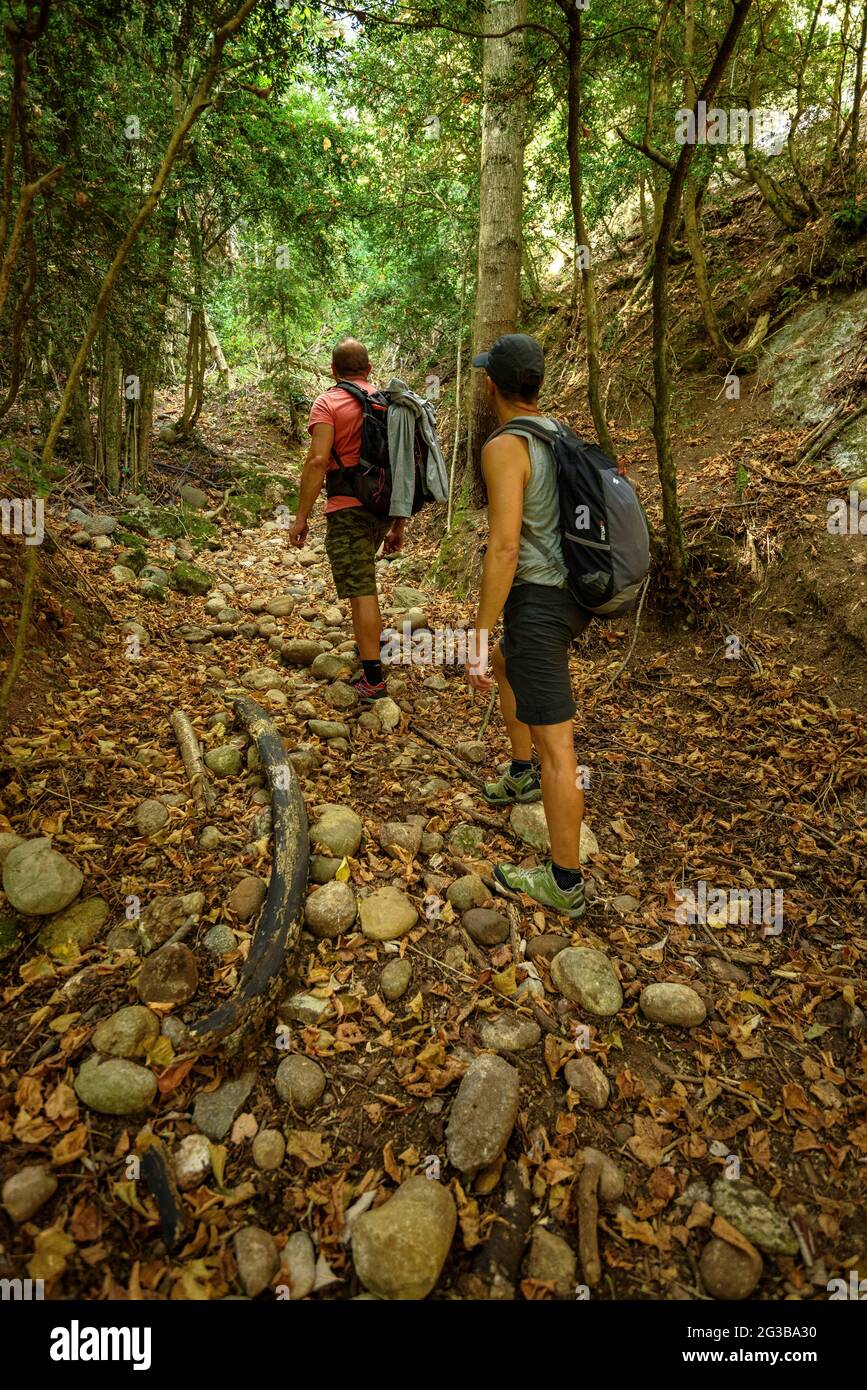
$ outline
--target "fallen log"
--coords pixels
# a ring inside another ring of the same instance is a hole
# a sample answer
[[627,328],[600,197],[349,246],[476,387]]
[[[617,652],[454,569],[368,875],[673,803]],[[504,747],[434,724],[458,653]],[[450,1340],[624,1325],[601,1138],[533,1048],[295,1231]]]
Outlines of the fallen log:
[[188,1031],[195,1051],[208,1051],[232,1035],[231,1051],[236,1049],[245,1033],[264,1019],[273,1003],[282,978],[284,961],[294,953],[300,938],[302,910],[308,875],[309,841],[306,809],[295,774],[279,733],[266,713],[253,700],[243,696],[234,701],[234,709],[253,739],[270,788],[274,850],[268,891],[235,994],[203,1019],[191,1026]]

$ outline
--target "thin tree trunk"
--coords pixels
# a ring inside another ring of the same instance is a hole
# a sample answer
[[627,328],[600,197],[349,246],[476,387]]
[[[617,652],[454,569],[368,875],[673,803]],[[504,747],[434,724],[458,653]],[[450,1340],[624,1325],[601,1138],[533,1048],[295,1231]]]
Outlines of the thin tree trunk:
[[851,126],[848,152],[846,162],[847,172],[851,175],[855,174],[859,135],[865,55],[865,47],[867,47],[867,0],[864,0],[861,28],[857,53],[853,107],[851,115]]
[[226,386],[229,390],[234,388],[234,375],[228,363],[217,335],[206,311],[204,311],[204,325],[208,346],[212,354],[218,374],[223,378]]
[[[702,241],[699,216],[699,201],[696,180],[690,175],[685,181],[682,201],[685,239],[691,257],[703,322],[718,362],[724,366],[729,359],[729,348],[718,322],[713,302],[706,258]],[[686,0],[684,17],[685,49],[684,105],[693,109],[696,101],[696,87],[693,71],[695,26],[694,17],[694,0]]]
[[102,336],[102,347],[97,422],[97,463],[99,475],[108,493],[115,496],[120,490],[120,466],[123,420],[121,358],[118,344],[108,331]]
[[103,320],[118,277],[142,229],[157,207],[174,164],[190,130],[210,103],[210,93],[220,69],[224,48],[256,6],[259,0],[244,0],[238,11],[215,32],[206,66],[183,116],[174,128],[159,168],[147,195],[134,217],[105,275],[85,333],[43,449],[42,460],[45,467],[50,465],[78,381]]
[[[104,277],[84,335],[49,430],[41,456],[43,468],[46,472],[52,463],[58,440],[94,342],[100,330],[118,277],[142,229],[157,207],[174,164],[190,130],[210,103],[210,94],[220,69],[225,46],[257,5],[258,0],[244,0],[238,10],[214,33],[207,61],[194,93],[180,121],[176,122],[159,168],[146,197],[133,218]],[[0,715],[5,709],[26,648],[30,614],[36,578],[36,561],[27,557],[28,568],[13,661],[0,693]],[[39,181],[37,191],[60,174],[58,168]]]
[[25,183],[32,184],[34,179],[24,105],[29,55],[47,27],[51,5],[50,0],[40,0],[38,14],[34,20],[18,19],[11,15],[4,23],[5,38],[12,58],[13,74],[3,155],[2,191],[0,195],[0,253],[5,247],[12,202],[16,143],[20,144]]
[[141,393],[136,423],[137,431],[135,454],[135,467],[130,476],[130,482],[134,491],[140,491],[146,484],[149,472],[152,448],[153,412],[155,388],[156,353],[146,368],[146,373],[141,382]]
[[29,219],[31,206],[36,196],[50,186],[59,177],[63,167],[57,166],[53,170],[23,187],[20,192],[17,214],[0,268],[0,312],[2,312],[8,294],[13,270]]
[[[523,178],[526,99],[520,87],[525,34],[520,31],[503,38],[483,39],[483,81],[484,105],[482,113],[478,266],[472,341],[474,354],[488,349],[499,336],[515,329],[519,312],[522,241]],[[485,392],[483,373],[473,374],[470,404],[472,423],[472,453],[468,461],[474,499],[480,501],[484,493],[479,464],[482,445],[496,423]],[[499,33],[527,21],[527,0],[505,0],[485,10],[483,32]]]
[[647,177],[645,172],[642,168],[639,175],[639,202],[640,218],[642,233],[642,237],[645,242],[651,240],[651,231],[647,203]]
[[822,11],[824,0],[816,0],[806,38],[804,42],[798,72],[796,99],[796,109],[791,122],[787,138],[787,144],[791,165],[805,202],[812,213],[819,215],[822,210],[808,183],[796,145],[796,138],[800,122],[804,112],[804,81],[809,64],[817,24]]
[[[674,230],[680,215],[681,198],[696,146],[690,143],[684,143],[670,179],[655,247],[653,285],[654,436],[662,495],[663,516],[672,578],[679,583],[686,571],[686,551],[677,490],[677,475],[671,440],[670,419],[672,388],[670,358],[670,306],[668,290],[668,275]],[[698,99],[710,105],[721,80],[753,0],[734,0],[733,14]]]
[[[70,411],[70,421],[77,444],[79,455],[87,477],[93,479],[96,471],[95,446],[87,392],[83,378],[79,383],[73,396]],[[66,363],[67,371],[71,370],[71,356]]]
[[731,360],[730,350],[719,324],[713,302],[706,260],[696,210],[696,189],[694,180],[688,177],[684,186],[683,203],[685,236],[692,261],[702,320],[718,361],[722,366]]
[[15,307],[9,351],[10,365],[10,375],[9,384],[5,395],[0,403],[0,420],[6,415],[17,399],[24,372],[24,332],[29,302],[36,285],[38,271],[35,244],[32,227],[28,226],[25,235],[25,242],[28,264],[27,277]]
[[137,404],[135,423],[134,459],[130,461],[129,481],[134,490],[140,490],[145,484],[149,474],[152,446],[154,397],[169,314],[169,284],[179,221],[179,207],[177,198],[169,196],[159,208],[157,217],[156,244],[159,269],[152,304],[150,308],[148,333],[142,349],[142,362],[140,374],[140,398]]
[[[748,121],[744,154],[746,171],[750,179],[760,191],[763,198],[772,212],[787,230],[801,230],[809,217],[809,210],[785,193],[777,184],[765,166],[764,156],[757,153],[754,143],[754,122]],[[760,108],[760,93],[759,80],[766,41],[763,29],[759,36],[749,88],[749,106],[752,111]]]
[[842,109],[842,95],[848,52],[848,39],[850,16],[850,0],[845,0],[844,12],[839,31],[840,58],[835,75],[834,87],[831,100],[831,109],[829,125],[829,135],[822,173],[823,181],[829,177],[832,165],[839,156],[839,144],[841,133]]
[[450,468],[446,526],[447,534],[451,530],[453,511],[453,497],[455,482],[455,474],[461,427],[462,389],[462,354],[467,281],[469,269],[470,253],[469,247],[464,255],[461,280],[457,334],[455,413],[454,435]]
[[[15,156],[16,134],[21,156],[22,183],[29,187],[35,186],[36,182],[25,104],[29,55],[46,28],[50,11],[50,0],[42,0],[36,20],[30,24],[12,19],[5,26],[7,43],[12,54],[14,74],[11,92],[6,146],[4,150],[2,192],[0,199],[0,252],[4,251],[11,203]],[[36,285],[38,269],[33,221],[28,204],[23,220],[23,237],[27,259],[26,277],[15,307],[9,350],[9,386],[0,406],[0,419],[7,413],[17,398],[23,375],[24,341],[29,303]],[[17,249],[8,268],[11,275]],[[5,299],[6,290],[0,290]]]
[[601,358],[597,300],[595,288],[595,275],[589,251],[589,243],[583,204],[583,178],[581,152],[582,50],[582,27],[581,12],[568,0],[562,0],[568,26],[569,67],[567,89],[567,141],[570,193],[576,244],[576,258],[584,247],[580,268],[584,315],[584,328],[588,381],[587,386],[589,406],[599,444],[605,453],[616,460],[614,444],[609,431],[601,397]]

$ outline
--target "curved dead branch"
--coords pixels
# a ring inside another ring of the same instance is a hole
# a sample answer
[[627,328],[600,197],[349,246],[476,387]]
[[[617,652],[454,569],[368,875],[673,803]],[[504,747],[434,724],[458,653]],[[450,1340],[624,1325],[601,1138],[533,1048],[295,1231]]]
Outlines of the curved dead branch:
[[301,915],[308,875],[309,841],[306,809],[295,774],[281,738],[270,718],[253,700],[243,697],[234,700],[234,709],[253,739],[270,786],[274,850],[268,893],[235,994],[187,1031],[197,1051],[206,1051],[234,1034],[233,1048],[247,1030],[261,1021],[270,1007],[280,983],[284,961],[295,952],[301,931]]

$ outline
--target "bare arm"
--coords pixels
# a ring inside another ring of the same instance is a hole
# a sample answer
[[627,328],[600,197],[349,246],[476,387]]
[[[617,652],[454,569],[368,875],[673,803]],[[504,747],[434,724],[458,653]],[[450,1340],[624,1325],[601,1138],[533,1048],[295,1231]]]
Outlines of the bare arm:
[[[482,467],[488,493],[489,537],[483,566],[476,627],[480,640],[490,634],[501,614],[513,580],[520,550],[524,490],[530,475],[529,453],[525,441],[514,435],[501,435],[483,448]],[[485,688],[490,685],[490,679],[483,677],[485,683],[476,688]],[[471,685],[480,678],[470,675]]]
[[322,488],[331,454],[334,437],[334,426],[328,423],[319,423],[314,426],[302,474],[297,514],[289,533],[290,542],[297,547],[303,546],[308,530],[308,518]]

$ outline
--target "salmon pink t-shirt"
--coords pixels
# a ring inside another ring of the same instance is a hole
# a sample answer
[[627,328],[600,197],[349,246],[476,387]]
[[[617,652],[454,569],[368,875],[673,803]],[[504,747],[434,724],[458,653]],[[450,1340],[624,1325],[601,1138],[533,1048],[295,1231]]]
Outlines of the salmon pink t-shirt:
[[[362,419],[362,410],[357,400],[343,389],[332,389],[320,395],[314,402],[309,416],[308,429],[312,436],[314,426],[320,423],[331,424],[334,428],[333,448],[346,468],[357,466],[360,454]],[[325,509],[326,515],[338,510],[362,505],[356,497],[327,497]],[[347,380],[369,393],[377,388],[369,381],[361,376],[346,376]],[[328,473],[338,467],[331,459],[328,465]]]

